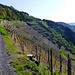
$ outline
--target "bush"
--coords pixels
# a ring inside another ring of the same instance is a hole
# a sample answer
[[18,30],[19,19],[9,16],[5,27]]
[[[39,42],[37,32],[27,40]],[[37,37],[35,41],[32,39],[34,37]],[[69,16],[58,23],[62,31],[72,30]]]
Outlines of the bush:
[[38,73],[40,72],[38,67],[35,67],[35,72],[39,72]]
[[6,31],[5,33],[5,28],[1,26],[0,27],[0,33],[3,35],[7,35]]
[[20,63],[19,61],[11,61],[10,64],[11,62],[11,66],[12,64],[14,68],[18,68],[16,67],[21,64]]
[[19,71],[23,71],[24,69],[25,68],[21,65],[19,65],[17,69]]
[[30,75],[29,71],[25,71],[25,75]]
[[37,67],[35,63],[33,62],[31,62],[31,69],[34,70],[35,70],[36,66]]
[[31,67],[32,66],[28,63],[24,65],[24,69],[30,69]]
[[35,72],[33,72],[32,75],[37,75],[37,73]]

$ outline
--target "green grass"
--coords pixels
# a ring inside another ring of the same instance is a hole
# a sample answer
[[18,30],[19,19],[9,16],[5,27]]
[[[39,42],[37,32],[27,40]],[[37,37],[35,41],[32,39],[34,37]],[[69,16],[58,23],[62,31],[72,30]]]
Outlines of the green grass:
[[4,36],[4,34],[2,37],[5,43],[5,47],[9,55],[14,55],[15,51],[14,44],[15,43],[11,40],[10,39],[8,36]]
[[6,34],[5,29],[1,24],[0,26],[0,33],[3,35],[7,35],[7,32]]
[[15,51],[14,45],[14,41],[10,40],[9,36],[10,38],[10,35],[7,35],[6,31],[5,33],[5,27],[2,26],[4,25],[0,25],[0,32],[2,36],[3,40],[5,43],[5,47],[9,55],[14,55]]
[[0,19],[0,21],[3,21],[3,19]]
[[48,71],[47,68],[42,69],[44,68],[40,65],[39,68],[34,62],[29,60],[26,56],[21,56],[23,57],[19,57],[18,60],[9,62],[11,63],[11,64],[14,68],[14,70],[17,74],[15,75],[18,75],[19,72],[20,75],[25,75],[23,74],[27,75],[25,74],[30,75],[48,75]]
[[[64,58],[65,59],[67,60],[68,58],[68,54],[69,54],[71,59],[75,59],[73,56],[64,50],[62,49],[60,49],[61,54]],[[75,63],[75,61],[71,61],[73,62],[74,65]]]

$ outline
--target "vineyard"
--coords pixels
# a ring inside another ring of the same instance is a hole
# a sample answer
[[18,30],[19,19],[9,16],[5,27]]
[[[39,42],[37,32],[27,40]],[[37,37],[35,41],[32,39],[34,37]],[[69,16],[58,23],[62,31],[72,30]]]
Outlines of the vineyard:
[[[22,52],[23,55],[32,54],[34,55],[39,62],[39,66],[41,64],[44,66],[42,67],[47,66],[47,69],[50,71],[47,73],[51,73],[51,75],[55,74],[56,75],[57,73],[62,74],[75,75],[75,65],[72,63],[75,63],[70,61],[75,61],[70,59],[73,59],[69,57],[73,57],[72,56],[68,54],[66,56],[68,57],[63,56],[65,55],[61,53],[58,47],[42,35],[35,30],[30,26],[29,26],[24,22],[19,23],[21,22],[13,22],[11,23],[3,26],[6,28],[7,33],[11,35],[11,39],[15,41],[16,44],[18,42],[20,45]],[[19,54],[20,54],[20,52],[16,52]]]

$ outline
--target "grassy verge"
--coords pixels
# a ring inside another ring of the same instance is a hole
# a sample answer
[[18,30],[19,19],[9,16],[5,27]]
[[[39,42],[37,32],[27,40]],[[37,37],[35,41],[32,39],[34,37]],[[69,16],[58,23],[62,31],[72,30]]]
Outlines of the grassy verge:
[[8,34],[5,32],[5,27],[4,29],[3,25],[0,25],[0,33],[5,36],[6,35]]
[[5,43],[5,47],[9,55],[14,55],[15,52],[14,43],[12,40],[10,40],[8,36],[2,36]]

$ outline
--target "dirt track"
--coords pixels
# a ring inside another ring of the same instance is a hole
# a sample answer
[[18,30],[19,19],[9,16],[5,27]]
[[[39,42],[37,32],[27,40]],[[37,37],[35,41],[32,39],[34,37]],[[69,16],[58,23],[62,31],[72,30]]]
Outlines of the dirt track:
[[0,35],[0,75],[15,75],[13,70],[12,69],[11,64],[10,66],[9,62],[13,57],[8,55],[4,47],[4,42],[3,42],[1,34]]

